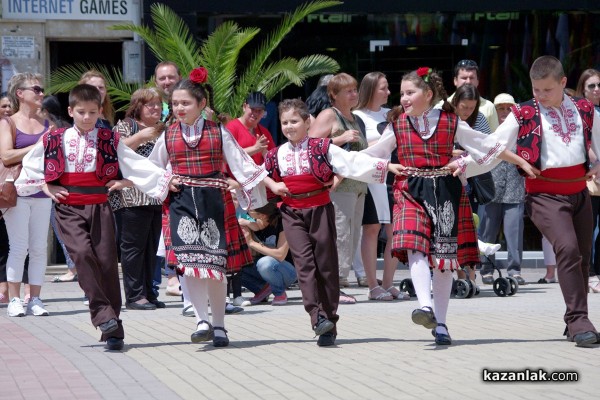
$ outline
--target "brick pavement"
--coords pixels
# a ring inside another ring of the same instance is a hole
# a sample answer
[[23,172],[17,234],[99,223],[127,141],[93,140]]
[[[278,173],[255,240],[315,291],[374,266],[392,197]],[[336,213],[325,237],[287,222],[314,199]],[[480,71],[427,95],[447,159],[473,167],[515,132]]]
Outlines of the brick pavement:
[[[446,348],[435,346],[430,332],[410,322],[410,312],[417,307],[417,301],[368,302],[365,288],[351,287],[346,292],[357,296],[358,304],[340,306],[339,336],[335,348],[317,348],[298,290],[288,292],[290,304],[280,307],[265,305],[247,307],[244,313],[226,317],[231,346],[218,350],[209,345],[195,345],[188,342],[195,325],[194,319],[181,317],[181,303],[178,298],[166,297],[167,309],[152,311],[122,311],[126,332],[126,349],[121,353],[107,352],[98,341],[99,333],[91,326],[87,309],[82,303],[82,293],[76,283],[50,283],[51,273],[61,273],[60,269],[50,270],[42,293],[51,315],[46,317],[7,318],[6,307],[0,308],[0,399],[290,399],[377,399],[382,398],[459,399],[540,399],[588,398],[594,396],[600,348],[580,349],[562,339],[564,307],[558,284],[522,286],[516,296],[503,298],[494,295],[490,286],[484,286],[476,299],[451,299],[448,323],[454,344]],[[579,382],[569,383],[482,383],[482,368],[498,370],[544,369],[548,371],[573,370],[579,372]],[[591,317],[600,327],[600,295],[589,294]],[[542,269],[525,269],[523,275],[529,281],[535,281],[544,274]],[[397,272],[397,281],[409,275],[405,269]]]

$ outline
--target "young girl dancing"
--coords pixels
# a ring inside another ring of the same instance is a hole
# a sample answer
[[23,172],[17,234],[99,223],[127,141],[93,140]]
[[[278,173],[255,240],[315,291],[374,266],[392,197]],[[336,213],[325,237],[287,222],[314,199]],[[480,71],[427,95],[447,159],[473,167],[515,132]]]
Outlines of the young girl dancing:
[[[202,112],[211,96],[212,88],[206,83],[207,71],[201,67],[192,71],[189,79],[185,79],[176,84],[172,93],[172,108],[177,121],[158,139],[150,159],[157,165],[171,168],[182,184],[179,191],[169,195],[170,244],[178,263],[177,268],[183,279],[197,318],[197,330],[191,334],[191,341],[195,343],[212,340],[215,347],[225,347],[230,343],[224,325],[227,273],[237,272],[244,266],[253,264],[253,260],[236,218],[235,209],[223,171],[225,161],[235,178],[241,185],[244,195],[255,198],[254,207],[266,205],[266,193],[257,185],[263,180],[275,194],[282,195],[285,191],[285,184],[272,182],[263,168],[256,166],[227,130],[219,124],[202,117]],[[208,322],[208,303],[209,299],[212,313],[212,324]]]
[[[392,254],[403,262],[408,262],[413,283],[421,308],[413,310],[412,321],[431,330],[437,345],[451,345],[451,340],[446,323],[446,318],[452,283],[452,272],[461,265],[472,265],[479,262],[477,240],[470,205],[461,183],[446,165],[450,163],[455,141],[468,151],[460,163],[469,175],[484,173],[498,163],[497,157],[522,166],[532,176],[532,169],[527,167],[526,162],[515,155],[504,151],[505,145],[494,138],[473,130],[455,114],[453,108],[447,101],[447,96],[440,76],[426,66],[403,76],[401,84],[401,108],[391,111],[391,124],[387,127],[378,143],[363,152],[378,157],[385,157],[396,148],[400,164],[404,166],[404,172],[395,178],[394,186],[393,235]],[[432,108],[439,100],[443,100],[442,110]]]

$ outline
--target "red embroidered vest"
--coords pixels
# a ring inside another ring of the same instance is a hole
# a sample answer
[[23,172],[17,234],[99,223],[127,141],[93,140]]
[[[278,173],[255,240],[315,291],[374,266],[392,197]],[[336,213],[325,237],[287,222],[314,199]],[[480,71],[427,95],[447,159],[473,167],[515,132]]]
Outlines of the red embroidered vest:
[[[323,138],[309,138],[307,147],[308,151],[308,157],[310,161],[310,172],[318,181],[324,184],[330,181],[333,177],[333,168],[327,158],[329,147],[331,143],[331,139]],[[277,154],[279,147],[276,148],[272,149],[265,155],[265,168],[271,177],[277,182],[283,181],[280,175]]]
[[[119,169],[117,148],[120,136],[108,129],[98,128],[96,151],[96,177],[102,186],[113,179],[117,178]],[[65,168],[65,158],[63,146],[63,138],[66,128],[63,128],[50,132],[43,137],[44,150],[45,181],[49,183],[59,179],[63,175]]]
[[458,116],[455,114],[441,111],[437,126],[434,134],[427,139],[423,139],[419,133],[413,127],[408,116],[403,114],[393,122],[393,127],[397,142],[397,153],[399,162],[403,165],[418,168],[431,167],[435,168],[442,167],[448,163],[452,157],[452,152],[454,148],[454,140],[455,134],[458,124]]
[[[527,102],[515,105],[511,108],[520,126],[517,141],[517,154],[540,170],[541,168],[541,157],[540,159],[542,140],[542,126],[541,117],[537,100],[532,99]],[[586,160],[585,167],[587,170],[589,164],[588,151],[590,147],[594,113],[594,106],[588,99],[570,97],[580,114],[583,124],[584,136],[586,152]]]
[[212,121],[204,120],[201,137],[197,143],[188,144],[182,137],[181,124],[178,122],[170,126],[166,133],[165,141],[171,164],[173,173],[177,175],[192,177],[201,177],[224,171],[224,161],[222,149],[222,138],[220,129],[218,124]]

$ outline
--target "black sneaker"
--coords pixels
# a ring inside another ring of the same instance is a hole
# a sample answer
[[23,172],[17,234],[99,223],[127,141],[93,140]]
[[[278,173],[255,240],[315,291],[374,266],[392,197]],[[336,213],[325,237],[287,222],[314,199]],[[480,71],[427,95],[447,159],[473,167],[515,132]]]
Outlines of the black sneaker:
[[335,343],[336,335],[331,332],[327,332],[319,336],[317,343],[318,346],[321,347],[331,346],[335,345]]

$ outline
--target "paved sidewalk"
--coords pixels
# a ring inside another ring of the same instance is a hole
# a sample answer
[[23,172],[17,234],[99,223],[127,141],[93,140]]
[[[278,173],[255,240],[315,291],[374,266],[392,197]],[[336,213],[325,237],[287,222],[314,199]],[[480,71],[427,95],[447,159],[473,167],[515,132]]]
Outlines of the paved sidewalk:
[[[367,300],[367,289],[354,286],[346,290],[360,301],[354,305],[340,305],[337,347],[319,348],[311,330],[309,319],[302,306],[299,291],[289,291],[290,304],[280,307],[265,305],[247,307],[243,313],[226,317],[231,346],[217,350],[209,344],[190,344],[189,337],[195,327],[195,319],[181,316],[181,303],[177,297],[161,297],[168,309],[152,311],[122,311],[126,335],[124,352],[109,352],[97,341],[100,335],[91,325],[87,308],[82,303],[82,292],[77,283],[51,283],[52,274],[62,273],[61,267],[49,269],[42,292],[50,317],[8,318],[5,306],[0,309],[0,399],[220,399],[383,399],[387,398],[448,399],[536,399],[584,399],[596,397],[600,348],[579,349],[562,338],[564,306],[558,284],[522,286],[516,295],[502,298],[495,296],[490,286],[482,286],[482,293],[473,299],[451,299],[448,324],[454,343],[449,347],[435,347],[430,331],[410,321],[411,311],[419,306],[416,301],[373,302]],[[533,383],[529,382],[491,383],[482,381],[483,368],[496,371],[513,370],[577,371],[579,381],[566,383]],[[589,294],[590,317],[600,328],[600,294]],[[527,269],[522,272],[527,281],[536,282],[544,274],[544,269]],[[404,268],[396,273],[397,282],[409,275]]]

